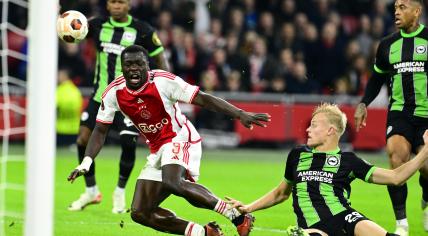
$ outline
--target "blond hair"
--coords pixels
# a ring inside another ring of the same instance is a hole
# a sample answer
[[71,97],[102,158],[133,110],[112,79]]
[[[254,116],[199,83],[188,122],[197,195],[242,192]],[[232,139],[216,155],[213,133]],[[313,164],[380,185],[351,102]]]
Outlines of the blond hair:
[[338,104],[322,103],[321,105],[317,106],[312,114],[312,118],[317,114],[321,113],[325,114],[330,124],[334,125],[336,128],[339,134],[342,135],[346,129],[347,119],[346,115],[341,111],[337,105]]

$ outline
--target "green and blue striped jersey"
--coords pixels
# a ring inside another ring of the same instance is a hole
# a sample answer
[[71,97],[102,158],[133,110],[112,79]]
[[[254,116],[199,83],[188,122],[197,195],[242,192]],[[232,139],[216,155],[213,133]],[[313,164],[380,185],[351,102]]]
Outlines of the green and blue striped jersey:
[[389,83],[390,95],[390,100],[389,111],[401,111],[419,117],[428,118],[428,93],[427,60],[428,30],[422,23],[415,32],[408,34],[403,31],[400,31],[390,35],[381,40],[377,52],[374,67],[375,72],[382,74],[386,74],[390,79]]
[[351,188],[350,183],[356,178],[368,181],[375,168],[374,166],[359,158],[353,152],[341,152],[340,149],[330,152],[317,152],[307,146],[298,146],[290,151],[287,159],[284,177],[286,182],[292,185],[293,206],[298,222],[299,226],[305,228],[327,219],[344,211],[350,207],[350,199]]

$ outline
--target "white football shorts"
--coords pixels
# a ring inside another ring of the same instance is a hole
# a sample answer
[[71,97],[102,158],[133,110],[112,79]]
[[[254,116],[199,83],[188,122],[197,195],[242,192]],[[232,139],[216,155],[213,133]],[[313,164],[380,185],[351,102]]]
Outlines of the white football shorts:
[[184,142],[172,142],[162,145],[160,149],[155,153],[151,153],[147,158],[147,163],[141,171],[138,179],[142,179],[151,180],[155,181],[162,182],[162,172],[161,167],[165,165],[172,164],[177,164],[183,166],[187,171],[186,175],[186,179],[193,182],[197,181],[199,177],[199,173],[200,163],[202,152],[201,142],[200,141],[196,143]]

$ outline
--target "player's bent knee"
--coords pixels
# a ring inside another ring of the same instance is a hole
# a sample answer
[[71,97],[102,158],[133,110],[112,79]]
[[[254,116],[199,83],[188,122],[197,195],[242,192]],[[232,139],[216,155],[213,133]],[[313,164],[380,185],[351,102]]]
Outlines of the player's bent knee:
[[78,146],[87,146],[88,140],[89,139],[83,136],[84,135],[79,135],[76,142]]
[[139,223],[145,225],[149,225],[150,223],[150,217],[148,217],[141,211],[131,210],[131,214],[130,212],[131,218],[134,222]]

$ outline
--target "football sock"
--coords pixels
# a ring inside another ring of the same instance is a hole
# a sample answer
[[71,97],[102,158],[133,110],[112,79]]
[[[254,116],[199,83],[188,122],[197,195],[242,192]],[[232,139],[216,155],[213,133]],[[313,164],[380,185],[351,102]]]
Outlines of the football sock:
[[419,179],[419,183],[422,188],[422,199],[426,202],[428,202],[428,181],[425,177],[420,174]]
[[115,193],[120,194],[124,194],[125,193],[125,189],[118,186],[117,186],[114,191]]
[[234,208],[231,208],[227,205],[228,204],[220,199],[219,200],[213,210],[221,214],[227,218],[232,221],[236,218],[241,215],[238,210]]
[[396,225],[397,227],[400,226],[398,227],[405,228],[407,231],[408,227],[408,222],[406,218],[405,219],[397,220],[396,221]]
[[389,195],[391,199],[396,219],[397,220],[405,219],[406,217],[406,208],[407,188],[407,184],[405,184],[401,186],[390,186],[386,187],[388,188]]
[[99,190],[97,186],[95,185],[96,186],[86,187],[86,192],[93,196],[97,195],[99,192]]
[[184,234],[186,236],[205,236],[205,231],[204,227],[198,224],[191,222],[190,221],[186,227]]
[[[93,162],[88,172],[84,175],[85,183],[87,187],[95,186],[96,185],[95,176],[95,162]],[[77,145],[78,149],[78,153],[79,163],[80,164],[84,158],[84,154],[85,152],[86,146]]]
[[136,153],[136,137],[135,135],[131,135],[123,134],[124,135],[120,135],[121,147],[122,149],[119,170],[119,178],[118,183],[117,185],[122,188],[125,188],[126,184],[128,180],[135,163]]

